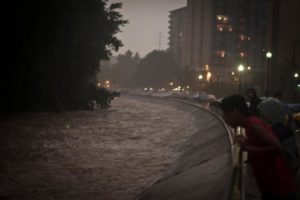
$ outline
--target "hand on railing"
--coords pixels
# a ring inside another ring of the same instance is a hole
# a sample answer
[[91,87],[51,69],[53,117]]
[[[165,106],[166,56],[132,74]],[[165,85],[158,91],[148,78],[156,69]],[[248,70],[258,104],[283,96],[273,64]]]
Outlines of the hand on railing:
[[246,139],[244,135],[244,130],[240,128],[236,128],[238,129],[235,129],[233,135],[234,135],[233,162],[233,170],[232,174],[231,183],[228,199],[229,200],[243,200],[244,198],[244,194],[243,189],[244,191],[243,184],[243,160],[244,162],[243,153],[244,148],[245,150],[246,143]]

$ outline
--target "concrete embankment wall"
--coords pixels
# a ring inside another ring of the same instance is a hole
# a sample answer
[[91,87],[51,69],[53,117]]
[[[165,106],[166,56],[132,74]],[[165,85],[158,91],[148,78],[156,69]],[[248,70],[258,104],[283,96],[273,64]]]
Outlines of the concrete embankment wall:
[[227,130],[221,120],[211,113],[200,108],[173,100],[158,100],[154,98],[149,100],[174,106],[179,109],[193,114],[198,129],[191,137],[187,139],[185,143],[180,145],[178,149],[179,154],[178,158],[163,174],[155,183],[144,191],[137,199],[142,200],[212,200],[219,200],[225,199],[229,186],[232,168],[231,147],[230,141]]

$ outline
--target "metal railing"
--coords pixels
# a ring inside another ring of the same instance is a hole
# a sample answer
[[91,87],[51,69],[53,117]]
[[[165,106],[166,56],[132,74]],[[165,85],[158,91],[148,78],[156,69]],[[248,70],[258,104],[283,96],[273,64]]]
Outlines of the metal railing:
[[[243,153],[239,144],[234,144],[233,142],[233,149],[232,147],[233,153],[233,158],[232,156],[233,162],[233,167],[231,179],[229,185],[227,200],[243,200],[245,199],[244,186],[243,171],[244,167],[243,166],[244,162],[244,158]],[[244,130],[242,128],[238,127],[236,130],[232,130],[233,137],[244,134]]]
[[225,197],[226,200],[245,200],[244,175],[243,168],[244,170],[244,163],[245,159],[243,151],[241,149],[240,145],[234,142],[234,138],[239,135],[245,135],[245,131],[243,128],[239,127],[236,129],[231,129],[226,123],[221,116],[221,112],[219,108],[217,108],[206,106],[201,105],[181,100],[182,103],[184,103],[198,107],[199,107],[209,112],[219,119],[222,123],[227,131],[230,143],[231,144],[232,162],[233,167],[231,176],[230,181],[228,187],[227,194]]

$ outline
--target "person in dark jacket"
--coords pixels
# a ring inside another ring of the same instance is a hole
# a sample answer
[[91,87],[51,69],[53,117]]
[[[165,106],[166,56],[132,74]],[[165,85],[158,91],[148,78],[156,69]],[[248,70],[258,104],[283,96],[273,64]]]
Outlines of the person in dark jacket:
[[260,103],[261,103],[261,99],[257,97],[257,93],[255,89],[253,88],[249,88],[247,91],[247,97],[249,98],[250,102],[249,109],[250,115],[259,117],[259,112],[258,108],[257,108]]

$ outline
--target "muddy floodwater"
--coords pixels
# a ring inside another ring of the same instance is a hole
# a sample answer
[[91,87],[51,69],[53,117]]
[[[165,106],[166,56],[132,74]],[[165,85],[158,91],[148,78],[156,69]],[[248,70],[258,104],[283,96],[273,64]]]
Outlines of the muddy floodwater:
[[0,126],[0,199],[23,200],[53,200],[63,200],[67,199],[78,200],[132,200],[143,190],[157,180],[162,172],[177,158],[177,146],[184,142],[196,129],[195,120],[191,113],[181,111],[171,104],[148,100],[144,102],[142,98],[122,97],[113,101],[112,108],[106,111],[82,111],[58,113],[25,113],[1,117]]

